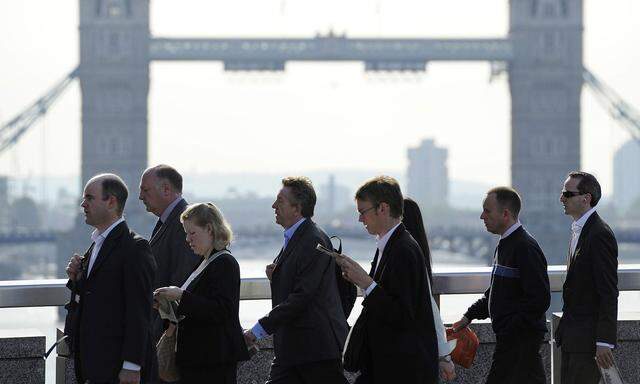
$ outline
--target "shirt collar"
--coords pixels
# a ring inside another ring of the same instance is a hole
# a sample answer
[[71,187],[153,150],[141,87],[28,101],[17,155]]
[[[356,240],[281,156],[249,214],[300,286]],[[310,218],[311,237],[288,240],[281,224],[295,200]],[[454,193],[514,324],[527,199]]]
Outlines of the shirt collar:
[[120,218],[104,231],[100,234],[96,228],[91,234],[91,238],[94,243],[100,242],[101,243],[105,240],[110,232],[119,224],[125,221],[124,217],[120,217]]
[[293,235],[297,229],[297,228],[307,219],[303,217],[297,222],[293,225],[284,231],[284,236],[287,240],[292,238]]
[[518,220],[502,234],[500,239],[504,239],[510,235],[516,230],[520,227],[522,226],[522,225],[519,220]]
[[585,224],[589,217],[596,211],[596,207],[593,207],[585,213],[577,220],[572,223],[571,228],[573,232],[579,232]]
[[166,222],[169,216],[178,203],[182,200],[182,196],[178,196],[163,212],[160,217],[161,222],[164,223]]
[[377,247],[379,251],[380,257],[381,257],[385,247],[392,234],[394,233],[397,228],[397,227],[402,223],[400,222],[393,227],[381,237],[379,235],[377,238]]

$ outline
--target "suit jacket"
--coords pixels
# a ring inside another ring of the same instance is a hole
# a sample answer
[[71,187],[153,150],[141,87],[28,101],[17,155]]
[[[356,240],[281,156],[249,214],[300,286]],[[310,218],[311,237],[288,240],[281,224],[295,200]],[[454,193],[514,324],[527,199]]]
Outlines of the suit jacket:
[[426,269],[423,256],[419,246],[401,223],[389,238],[382,255],[375,254],[380,260],[374,274],[375,258],[370,274],[378,284],[363,301],[363,310],[361,314],[365,318],[366,330],[365,350],[363,374],[369,377],[369,382],[376,384],[399,383],[414,384],[435,383],[438,375],[438,362],[437,339],[428,288]]
[[[202,259],[200,256],[194,254],[186,242],[186,235],[183,227],[180,221],[180,216],[187,206],[187,203],[183,198],[173,209],[166,220],[153,237],[148,241],[157,266],[156,276],[153,286],[154,289],[167,286],[181,286],[186,280]],[[164,330],[164,322],[155,311],[153,318],[154,342],[158,341]]]
[[67,285],[79,298],[73,322],[74,361],[78,382],[89,380],[97,382],[107,382],[117,379],[124,360],[142,366],[141,378],[147,378],[153,354],[150,326],[152,310],[152,286],[156,267],[147,241],[130,230],[124,221],[113,229],[104,241],[92,268],[90,275],[86,277],[87,256],[83,265],[83,271],[78,281],[69,281]]
[[336,265],[333,258],[316,250],[317,243],[331,249],[329,237],[308,217],[297,229],[288,243],[275,260],[276,265],[271,279],[272,311],[258,322],[269,334],[273,334],[275,361],[282,366],[289,366],[318,361],[340,358],[347,334],[347,324],[337,288],[335,271]]
[[229,254],[222,254],[212,261],[198,277],[190,283],[184,292],[179,305],[177,314],[186,316],[178,324],[176,361],[181,368],[190,367],[210,367],[217,364],[234,362],[248,359],[248,354],[239,320],[240,282],[240,268],[234,257]]
[[615,345],[617,337],[617,301],[618,297],[617,278],[618,251],[615,236],[607,224],[594,212],[588,219],[582,229],[571,264],[568,269],[563,288],[563,315],[555,334],[556,342],[562,346],[562,350],[568,352],[595,352],[596,342],[602,342]]

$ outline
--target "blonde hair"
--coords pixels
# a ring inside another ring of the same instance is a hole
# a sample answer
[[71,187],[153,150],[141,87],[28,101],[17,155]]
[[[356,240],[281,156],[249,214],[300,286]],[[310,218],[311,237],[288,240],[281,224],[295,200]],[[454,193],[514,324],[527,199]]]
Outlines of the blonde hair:
[[188,206],[180,217],[181,223],[189,221],[200,227],[204,228],[208,225],[211,225],[213,240],[213,245],[216,250],[221,250],[230,244],[233,239],[233,233],[231,227],[224,217],[220,209],[212,203],[197,203]]

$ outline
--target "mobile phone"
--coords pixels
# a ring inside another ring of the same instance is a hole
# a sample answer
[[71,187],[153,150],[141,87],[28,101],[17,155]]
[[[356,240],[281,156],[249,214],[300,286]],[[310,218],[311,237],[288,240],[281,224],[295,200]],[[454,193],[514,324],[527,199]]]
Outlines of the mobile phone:
[[343,256],[338,253],[323,246],[322,244],[318,243],[315,249],[326,254],[327,255],[334,257],[338,257]]

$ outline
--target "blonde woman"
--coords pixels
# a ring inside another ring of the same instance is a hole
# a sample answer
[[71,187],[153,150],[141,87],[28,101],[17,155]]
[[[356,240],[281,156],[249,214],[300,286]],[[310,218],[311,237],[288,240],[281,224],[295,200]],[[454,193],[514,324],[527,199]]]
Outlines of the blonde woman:
[[177,343],[176,362],[179,369],[182,384],[205,383],[236,384],[237,361],[248,360],[248,354],[238,317],[239,307],[240,283],[239,265],[227,248],[233,237],[231,229],[218,208],[213,203],[200,203],[189,206],[182,214],[180,218],[185,230],[187,242],[196,254],[202,256],[203,260],[181,287],[160,287],[154,292],[155,296],[178,301],[177,316],[181,318],[177,326]]

